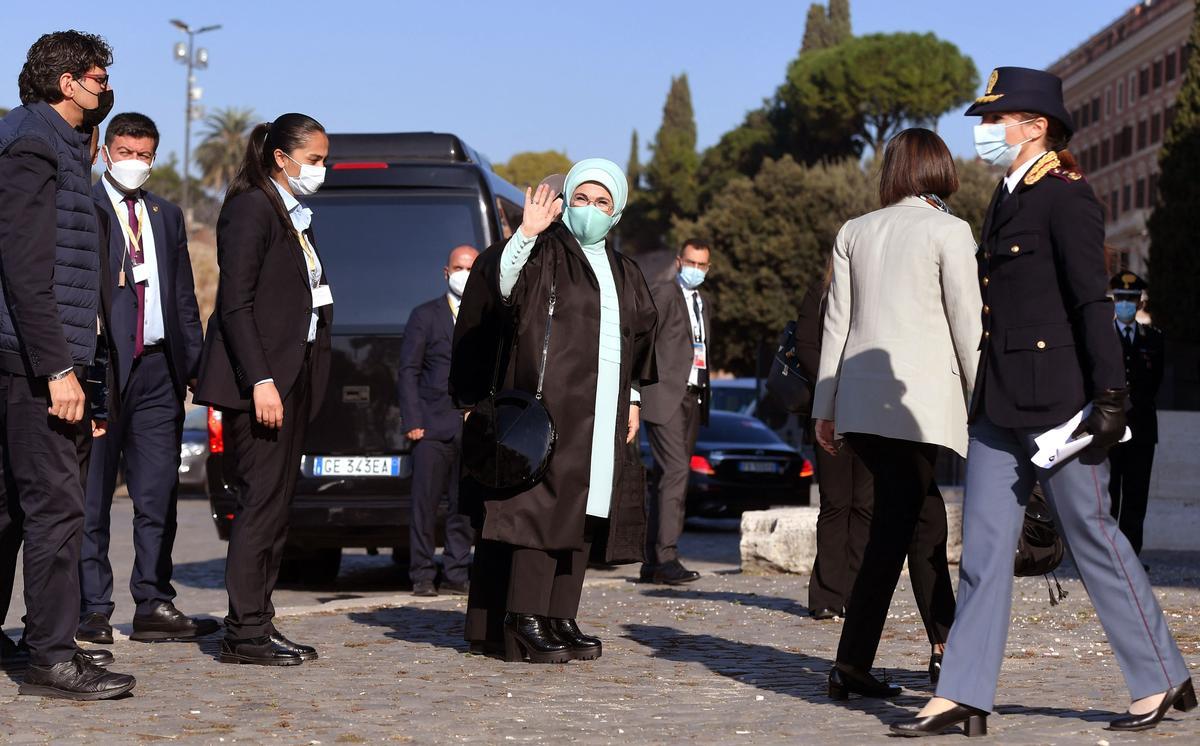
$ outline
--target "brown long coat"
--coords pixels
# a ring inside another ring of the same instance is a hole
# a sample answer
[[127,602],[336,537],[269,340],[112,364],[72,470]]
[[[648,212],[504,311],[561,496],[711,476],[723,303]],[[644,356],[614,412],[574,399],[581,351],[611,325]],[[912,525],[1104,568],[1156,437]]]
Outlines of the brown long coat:
[[[499,265],[505,242],[495,244],[478,257],[466,288],[456,325],[450,380],[451,393],[459,407],[469,407],[488,396],[500,350],[503,387],[535,392],[545,329],[552,274],[557,276],[557,300],[545,373],[543,401],[559,433],[550,467],[541,481],[528,490],[503,492],[488,489],[464,476],[459,503],[483,539],[547,550],[573,550],[582,547],[591,462],[595,396],[597,383],[600,298],[598,282],[576,239],[559,223],[555,223],[539,236],[507,303],[499,292]],[[607,252],[619,296],[622,339],[620,390],[613,450],[614,482],[607,535],[595,538],[602,546],[592,553],[613,562],[640,561],[643,552],[645,525],[644,472],[635,445],[626,446],[630,388],[655,381],[654,340],[657,313],[641,270],[631,259],[609,248]]]

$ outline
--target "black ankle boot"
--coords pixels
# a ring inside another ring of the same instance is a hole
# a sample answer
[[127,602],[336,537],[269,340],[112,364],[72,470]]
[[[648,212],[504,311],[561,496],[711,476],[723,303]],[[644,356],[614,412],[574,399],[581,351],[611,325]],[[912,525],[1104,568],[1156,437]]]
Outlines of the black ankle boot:
[[509,662],[521,662],[527,660],[532,663],[565,663],[573,658],[571,645],[558,637],[551,628],[548,620],[545,616],[510,613],[506,614],[504,625],[505,659]]
[[835,663],[829,674],[828,683],[829,696],[835,700],[846,700],[851,693],[866,697],[881,698],[888,698],[897,696],[902,691],[900,687],[881,682],[867,671],[862,671],[841,663]]
[[602,656],[602,641],[597,637],[583,634],[580,630],[575,619],[549,618],[550,629],[562,640],[570,645],[574,660],[595,660]]

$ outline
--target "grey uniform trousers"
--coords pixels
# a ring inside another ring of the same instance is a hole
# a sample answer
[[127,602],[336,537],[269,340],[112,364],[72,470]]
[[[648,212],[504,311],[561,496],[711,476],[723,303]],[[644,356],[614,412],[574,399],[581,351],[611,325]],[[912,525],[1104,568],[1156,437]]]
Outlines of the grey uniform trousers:
[[963,544],[957,614],[947,644],[937,695],[959,703],[990,711],[994,704],[996,686],[1010,625],[1014,556],[1029,495],[1036,481],[1040,481],[1058,526],[1103,627],[1133,699],[1143,698],[1182,683],[1189,674],[1139,559],[1111,516],[1107,489],[1108,467],[1104,453],[1086,452],[1047,471],[1037,467],[1029,460],[1036,451],[1035,431],[1001,428],[984,417],[971,425],[963,510]]

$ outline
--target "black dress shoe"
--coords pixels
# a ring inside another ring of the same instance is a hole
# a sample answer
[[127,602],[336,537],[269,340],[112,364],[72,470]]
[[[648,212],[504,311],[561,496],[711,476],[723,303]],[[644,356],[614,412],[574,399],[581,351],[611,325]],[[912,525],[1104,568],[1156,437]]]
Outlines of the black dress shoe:
[[84,701],[109,699],[123,695],[134,688],[136,681],[133,676],[108,672],[88,661],[84,656],[76,655],[71,660],[47,666],[30,664],[18,690],[18,694]]
[[902,692],[901,687],[882,682],[866,671],[861,671],[840,663],[835,663],[829,674],[828,683],[828,692],[831,699],[842,701],[847,700],[851,693],[866,697],[879,698],[888,698],[897,696]]
[[102,668],[106,668],[113,663],[115,659],[113,653],[107,650],[101,649],[88,649],[76,646],[76,654],[82,657],[94,665]]
[[133,631],[130,636],[131,640],[141,642],[185,641],[200,638],[217,632],[219,628],[218,622],[212,619],[194,618],[187,617],[170,603],[160,603],[150,613],[135,615],[133,619]]
[[433,581],[418,581],[413,584],[412,595],[422,597],[436,597],[438,592]]
[[686,569],[677,559],[657,566],[652,576],[652,582],[661,584],[674,585],[679,585],[695,581],[701,576],[698,572]]
[[100,613],[88,613],[81,619],[76,632],[75,639],[80,642],[86,642],[96,644],[106,644],[110,645],[114,643],[112,627],[107,617]]
[[467,582],[457,583],[447,581],[442,583],[438,590],[439,593],[443,593],[451,595],[468,595],[469,591],[469,585]]
[[658,565],[650,563],[643,563],[639,572],[639,582],[650,583],[654,582],[654,574],[658,567]]
[[812,609],[809,613],[810,617],[816,620],[828,620],[836,618],[839,614],[840,610],[829,608],[820,608],[816,609]]
[[597,637],[583,634],[574,619],[549,618],[549,624],[551,629],[558,638],[569,644],[575,660],[595,660],[602,656],[602,641]]
[[509,662],[521,662],[527,660],[532,663],[565,663],[574,658],[571,645],[557,636],[551,628],[548,619],[544,616],[510,613],[505,616],[504,626],[505,660]]
[[922,717],[915,717],[892,724],[889,728],[893,734],[908,737],[917,737],[938,735],[954,725],[964,724],[964,732],[967,737],[983,736],[987,735],[987,711],[959,704],[939,714]]
[[218,660],[224,663],[251,664],[269,666],[290,666],[303,664],[303,660],[298,653],[277,644],[268,636],[240,639],[225,637],[221,642]]
[[1127,714],[1110,722],[1106,729],[1116,731],[1136,731],[1152,729],[1158,724],[1172,707],[1182,712],[1187,712],[1197,707],[1197,698],[1191,678],[1181,684],[1167,690],[1161,703],[1155,710],[1139,715]]
[[269,639],[276,645],[280,647],[291,651],[297,654],[303,660],[307,661],[316,660],[318,656],[317,650],[311,646],[296,643],[287,638],[281,633],[275,631],[269,635]]
[[931,652],[928,668],[928,671],[931,684],[936,686],[940,678],[943,657],[943,653]]

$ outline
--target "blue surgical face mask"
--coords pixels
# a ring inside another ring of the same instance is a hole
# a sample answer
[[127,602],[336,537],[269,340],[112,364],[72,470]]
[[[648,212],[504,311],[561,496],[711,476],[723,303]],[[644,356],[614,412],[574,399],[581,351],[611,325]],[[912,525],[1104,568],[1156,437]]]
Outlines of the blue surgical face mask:
[[1116,317],[1121,323],[1128,324],[1132,323],[1136,317],[1137,307],[1138,303],[1131,301],[1123,300],[1119,300],[1114,303]]
[[699,269],[691,266],[685,266],[680,269],[679,274],[680,282],[688,289],[697,289],[703,282],[706,275],[705,271]]
[[579,207],[573,206],[567,207],[563,216],[563,223],[583,246],[594,245],[603,240],[611,229],[615,221],[613,217],[606,214],[595,206],[588,205]]
[[1006,125],[1001,123],[975,125],[974,130],[975,149],[981,159],[994,165],[1006,168],[1012,164],[1019,152],[1022,145],[1029,142],[1032,137],[1015,144],[1008,144],[1006,132],[1008,127],[1024,124],[1034,120],[1030,119]]

